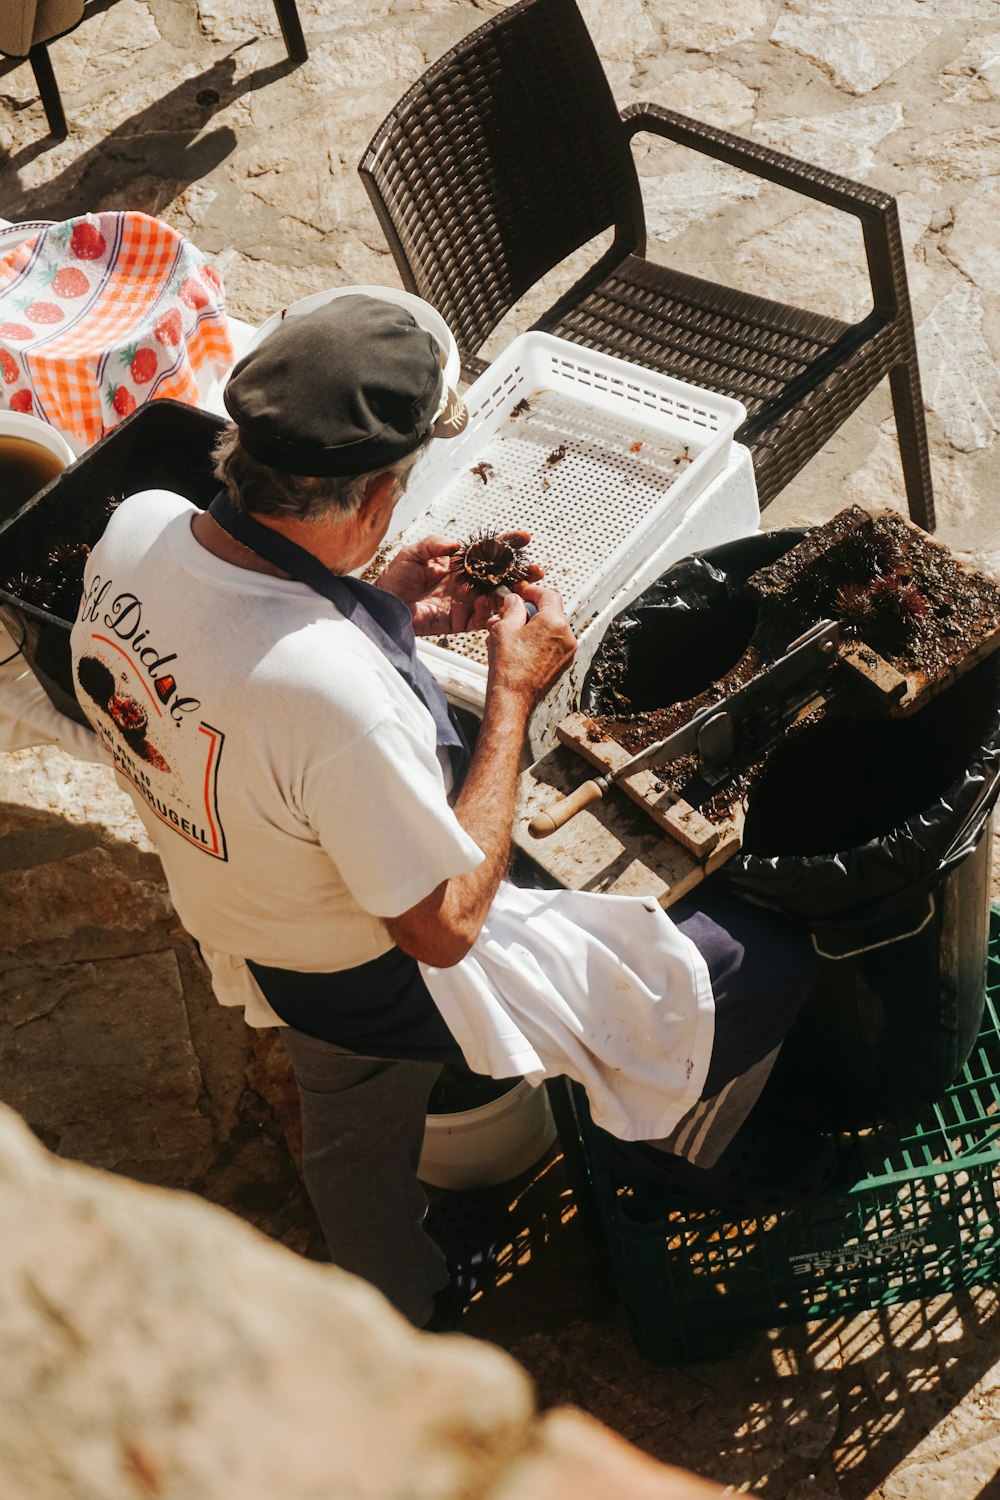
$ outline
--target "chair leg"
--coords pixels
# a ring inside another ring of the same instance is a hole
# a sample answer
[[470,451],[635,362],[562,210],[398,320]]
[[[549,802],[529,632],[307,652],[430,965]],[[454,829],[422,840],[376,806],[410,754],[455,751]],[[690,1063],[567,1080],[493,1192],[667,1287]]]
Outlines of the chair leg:
[[608,1241],[605,1234],[587,1164],[570,1081],[563,1076],[546,1080],[545,1087],[556,1124],[567,1177],[576,1207],[582,1237],[589,1256],[597,1288],[598,1307],[612,1308],[618,1301],[618,1293]]
[[288,55],[293,62],[300,63],[307,60],[308,53],[296,7],[296,0],[274,0],[275,8],[277,13]]
[[65,139],[68,133],[68,129],[57,83],[46,46],[41,42],[31,47],[28,56],[30,62],[52,135],[59,140]]
[[914,522],[930,533],[936,527],[929,455],[919,373],[914,353],[908,361],[895,365],[890,372],[890,384],[909,511]]
[[595,1243],[603,1238],[599,1217],[587,1168],[571,1094],[571,1085],[565,1077],[557,1077],[546,1081],[545,1087],[555,1123],[569,1183],[586,1238]]

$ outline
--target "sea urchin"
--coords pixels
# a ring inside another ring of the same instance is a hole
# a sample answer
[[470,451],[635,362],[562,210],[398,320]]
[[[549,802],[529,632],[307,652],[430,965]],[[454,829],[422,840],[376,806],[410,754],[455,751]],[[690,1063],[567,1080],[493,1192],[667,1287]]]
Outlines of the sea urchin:
[[495,529],[486,529],[470,537],[452,559],[451,570],[461,576],[462,583],[474,593],[488,595],[503,587],[513,587],[528,576],[522,557],[524,546],[517,543],[510,534],[502,533]]

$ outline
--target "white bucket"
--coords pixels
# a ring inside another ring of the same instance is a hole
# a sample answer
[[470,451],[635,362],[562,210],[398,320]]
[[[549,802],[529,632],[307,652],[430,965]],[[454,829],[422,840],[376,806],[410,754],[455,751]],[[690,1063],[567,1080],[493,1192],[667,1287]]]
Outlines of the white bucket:
[[428,1185],[456,1190],[483,1188],[503,1183],[530,1169],[544,1154],[556,1139],[556,1127],[544,1087],[535,1088],[522,1079],[511,1091],[474,1109],[448,1114],[428,1114],[417,1176]]
[[349,295],[364,295],[401,305],[409,311],[417,324],[435,338],[442,350],[442,360],[446,384],[452,389],[456,389],[460,378],[460,356],[456,342],[448,326],[437,310],[420,297],[403,290],[384,286],[354,285],[323,290],[298,300],[271,316],[258,328],[246,347],[245,353],[256,347],[288,317],[303,315],[311,312],[336,298]]

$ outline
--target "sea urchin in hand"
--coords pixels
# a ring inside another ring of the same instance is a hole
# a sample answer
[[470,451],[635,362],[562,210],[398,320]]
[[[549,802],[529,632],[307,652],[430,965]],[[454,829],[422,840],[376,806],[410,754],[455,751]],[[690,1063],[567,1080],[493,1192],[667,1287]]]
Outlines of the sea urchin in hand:
[[515,540],[521,533],[502,533],[495,529],[487,529],[469,538],[452,558],[451,571],[460,575],[462,583],[474,593],[488,595],[504,587],[510,588],[523,581],[529,575],[523,558],[524,544]]

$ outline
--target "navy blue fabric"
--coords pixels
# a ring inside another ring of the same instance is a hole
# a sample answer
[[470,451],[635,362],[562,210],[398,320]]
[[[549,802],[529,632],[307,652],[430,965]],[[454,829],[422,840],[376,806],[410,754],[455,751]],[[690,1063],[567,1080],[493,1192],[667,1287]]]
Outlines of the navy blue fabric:
[[462,1060],[459,1048],[427,989],[416,961],[395,947],[378,958],[346,970],[329,973],[309,973],[273,968],[248,961],[248,966],[271,1007],[281,1019],[296,1030],[365,1056],[403,1060],[437,1061]]
[[209,514],[221,528],[249,549],[325,597],[377,646],[430,712],[435,724],[438,746],[449,752],[455,791],[460,787],[471,760],[468,744],[450,709],[442,688],[418,656],[410,612],[406,605],[392,594],[349,576],[335,575],[304,548],[233,507],[221,490],[209,505]]
[[677,901],[667,913],[703,956],[709,969],[715,1003],[715,1035],[709,1069],[700,1096],[704,1101],[715,1097],[731,1080],[740,1076],[782,1043],[813,985],[818,965],[806,931],[778,916],[707,895]]

